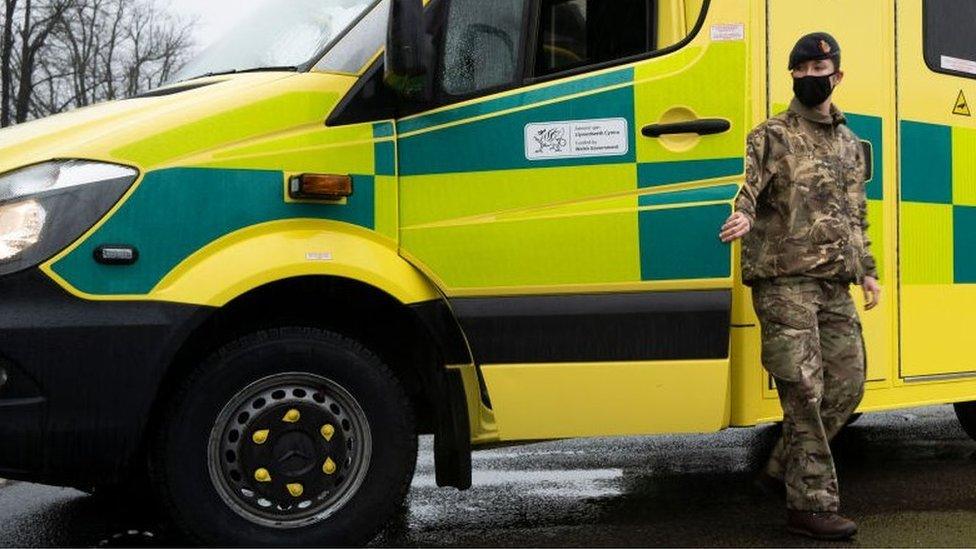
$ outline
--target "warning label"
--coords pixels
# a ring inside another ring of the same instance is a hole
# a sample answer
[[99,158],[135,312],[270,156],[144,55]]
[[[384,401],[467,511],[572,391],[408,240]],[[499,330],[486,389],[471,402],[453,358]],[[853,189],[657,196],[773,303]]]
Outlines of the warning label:
[[963,91],[960,90],[953,109],[953,114],[964,116],[971,116],[971,111]]
[[744,40],[745,32],[743,23],[734,23],[732,24],[718,24],[712,25],[710,35],[712,41],[739,41]]

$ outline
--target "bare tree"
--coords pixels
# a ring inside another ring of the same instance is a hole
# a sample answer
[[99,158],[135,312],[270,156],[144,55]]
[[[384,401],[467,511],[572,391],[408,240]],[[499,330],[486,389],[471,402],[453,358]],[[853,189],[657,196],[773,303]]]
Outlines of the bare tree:
[[24,0],[23,21],[20,30],[20,43],[21,49],[19,61],[19,70],[17,88],[14,104],[14,113],[17,124],[27,120],[29,113],[34,85],[35,70],[38,54],[45,45],[51,33],[61,20],[67,10],[76,0],[49,0],[45,2],[40,2],[36,0]]
[[141,3],[135,5],[132,15],[132,23],[127,26],[125,38],[130,50],[125,75],[127,96],[136,95],[141,90],[157,87],[167,81],[185,62],[187,51],[191,42],[191,28],[188,24],[174,25],[171,18],[157,9],[154,4]]
[[14,30],[13,26],[14,18],[17,7],[17,0],[4,0],[4,7],[2,31],[0,35],[0,127],[7,127],[10,123],[10,104],[12,84],[12,67],[11,63],[14,43]]
[[110,8],[111,14],[108,36],[105,46],[99,55],[99,61],[105,69],[105,99],[112,100],[117,98],[116,65],[116,57],[120,43],[124,42],[121,38],[123,29],[129,15],[128,9],[129,5],[126,0],[113,0]]
[[192,49],[192,29],[195,22],[182,20],[160,9],[150,0],[4,0],[3,23],[0,28],[0,78],[2,89],[0,100],[0,126],[99,102],[137,94],[167,82],[185,63]]

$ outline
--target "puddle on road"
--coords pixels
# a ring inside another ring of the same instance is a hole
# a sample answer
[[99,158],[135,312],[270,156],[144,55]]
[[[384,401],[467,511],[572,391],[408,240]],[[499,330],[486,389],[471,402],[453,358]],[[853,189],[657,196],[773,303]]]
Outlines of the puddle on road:
[[[474,471],[472,478],[472,488],[513,484],[532,490],[545,489],[552,487],[567,490],[579,490],[574,497],[599,487],[601,494],[606,493],[612,494],[620,492],[611,488],[609,481],[618,480],[623,477],[623,469],[576,469],[542,470],[500,469],[502,470]],[[437,486],[433,474],[418,474],[413,481],[414,488],[432,488]]]
[[[570,498],[579,500],[620,495],[622,492],[620,484],[625,472],[621,469],[573,469],[571,470],[500,470],[474,471],[473,475],[472,490],[510,486],[521,494],[545,498]],[[435,476],[429,474],[418,474],[411,485],[415,488],[435,488]]]

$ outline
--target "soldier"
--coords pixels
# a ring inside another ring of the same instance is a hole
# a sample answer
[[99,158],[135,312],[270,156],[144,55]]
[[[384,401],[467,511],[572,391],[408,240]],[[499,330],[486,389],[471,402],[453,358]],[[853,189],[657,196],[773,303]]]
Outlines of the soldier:
[[752,287],[754,308],[761,324],[763,366],[774,377],[784,415],[783,432],[760,479],[760,484],[786,492],[788,531],[822,539],[842,539],[856,534],[857,524],[839,514],[838,484],[829,442],[845,424],[864,394],[865,354],[859,318],[849,293],[850,283],[862,285],[868,310],[874,308],[880,300],[878,276],[866,231],[865,158],[858,137],[847,127],[845,117],[830,101],[834,88],[842,82],[839,44],[827,33],[812,33],[801,38],[792,50],[789,61],[795,97],[787,110],[759,125],[748,135],[746,181],[737,198],[734,212],[721,228],[720,237],[726,243],[742,237],[742,271],[744,283]]

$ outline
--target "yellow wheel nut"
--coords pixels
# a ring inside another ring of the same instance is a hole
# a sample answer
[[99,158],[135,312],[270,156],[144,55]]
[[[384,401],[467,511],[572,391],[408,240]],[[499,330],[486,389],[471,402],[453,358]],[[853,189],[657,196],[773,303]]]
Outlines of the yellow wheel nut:
[[324,463],[322,469],[325,474],[330,475],[334,474],[337,469],[336,463],[329,457]]
[[253,442],[259,445],[263,444],[267,441],[270,431],[268,430],[260,430],[253,433],[252,438]]
[[285,422],[291,423],[295,423],[299,421],[301,416],[300,412],[296,409],[290,409],[284,416],[282,419]]
[[321,427],[320,432],[326,441],[331,441],[335,433],[335,427],[330,424],[326,424]]
[[296,483],[291,483],[286,486],[290,494],[294,497],[299,497],[303,495],[304,489],[302,484]]
[[259,482],[265,483],[272,481],[271,476],[268,470],[264,468],[260,468],[255,471],[254,476],[255,480]]

